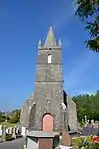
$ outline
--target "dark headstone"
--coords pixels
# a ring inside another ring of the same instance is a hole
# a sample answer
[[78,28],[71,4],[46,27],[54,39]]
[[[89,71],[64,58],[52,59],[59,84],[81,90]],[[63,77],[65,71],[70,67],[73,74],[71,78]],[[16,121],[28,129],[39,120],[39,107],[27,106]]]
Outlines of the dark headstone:
[[71,144],[71,138],[67,131],[65,130],[63,130],[62,133],[62,145],[66,146],[70,146]]

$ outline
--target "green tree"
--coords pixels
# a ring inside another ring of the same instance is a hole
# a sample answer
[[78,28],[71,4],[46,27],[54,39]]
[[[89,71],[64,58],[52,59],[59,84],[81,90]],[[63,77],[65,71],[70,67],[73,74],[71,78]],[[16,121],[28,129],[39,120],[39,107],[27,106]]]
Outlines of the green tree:
[[5,121],[5,117],[3,115],[1,111],[0,112],[0,123],[4,122]]
[[13,111],[12,112],[12,117],[11,117],[9,122],[11,123],[15,123],[19,122],[20,118],[20,111],[21,110],[17,109]]
[[6,116],[5,112],[1,112],[0,110],[0,123],[5,122],[6,119],[9,120],[9,118],[10,117]]
[[85,29],[87,29],[89,31],[90,39],[86,41],[85,42],[87,47],[92,50],[98,52],[99,52],[99,0],[76,0],[77,8],[77,10],[75,14],[84,22],[85,22],[86,26]]
[[77,107],[77,111],[78,119],[81,123],[82,119],[84,119],[84,116],[87,115],[87,117],[90,121],[91,119],[98,120],[99,122],[99,91],[97,91],[95,95],[89,95],[87,94],[83,95],[75,96],[72,98],[75,102]]

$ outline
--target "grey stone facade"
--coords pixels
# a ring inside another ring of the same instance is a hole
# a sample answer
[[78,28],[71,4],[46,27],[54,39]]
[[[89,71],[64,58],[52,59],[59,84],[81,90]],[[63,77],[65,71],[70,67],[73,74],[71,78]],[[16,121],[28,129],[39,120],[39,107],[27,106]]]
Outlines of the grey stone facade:
[[34,95],[33,93],[29,98],[23,105],[21,109],[21,114],[20,119],[21,125],[26,127],[27,129],[29,127],[29,123],[30,117],[31,106],[33,105],[34,97],[33,99]]
[[78,126],[77,121],[77,116],[76,105],[72,99],[68,96],[67,97],[67,110],[68,120],[68,124],[70,128],[70,129],[75,130],[79,129],[76,127]]
[[[46,113],[50,113],[54,118],[54,131],[60,131],[65,127],[67,130],[68,126],[67,128],[68,124],[71,130],[77,130],[77,119],[76,106],[74,102],[73,102],[71,98],[69,98],[63,89],[63,84],[62,65],[62,49],[60,45],[60,39],[58,44],[57,45],[52,28],[50,28],[49,32],[46,39],[44,46],[42,46],[41,41],[39,41],[38,48],[38,56],[36,70],[36,79],[35,84],[34,93],[31,97],[23,106],[21,112],[21,116],[20,121],[22,125],[27,127],[27,129],[32,130],[42,130],[42,118]],[[48,56],[51,55],[51,61],[49,64],[48,60]],[[64,110],[63,105],[65,105],[65,109]]]

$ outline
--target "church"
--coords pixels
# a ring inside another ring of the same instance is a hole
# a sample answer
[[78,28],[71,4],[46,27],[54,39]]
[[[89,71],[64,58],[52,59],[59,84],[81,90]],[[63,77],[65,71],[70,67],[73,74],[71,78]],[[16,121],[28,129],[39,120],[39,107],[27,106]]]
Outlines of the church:
[[29,131],[33,130],[42,131],[56,131],[61,132],[64,128],[68,131],[77,131],[77,116],[76,105],[72,99],[67,94],[63,87],[63,81],[62,66],[63,68],[62,61],[62,44],[60,39],[57,43],[52,27],[50,27],[45,41],[43,45],[41,41],[38,42],[38,54],[36,68],[36,78],[34,84],[34,91],[29,98],[23,105],[21,109],[21,114],[20,121],[21,125],[25,127]]

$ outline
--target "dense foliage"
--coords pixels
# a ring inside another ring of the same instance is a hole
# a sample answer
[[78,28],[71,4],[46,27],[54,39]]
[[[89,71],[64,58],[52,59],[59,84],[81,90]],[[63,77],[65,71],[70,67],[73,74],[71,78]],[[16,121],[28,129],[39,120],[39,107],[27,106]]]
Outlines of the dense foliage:
[[15,123],[19,122],[20,116],[20,111],[21,110],[17,109],[15,110],[10,113],[5,113],[7,112],[3,113],[5,112],[0,112],[0,123],[5,122],[5,120],[6,120],[11,123]]
[[3,122],[5,122],[6,118],[8,121],[10,119],[9,116],[6,116],[6,113],[0,111],[0,123]]
[[85,118],[84,117],[86,114],[87,116],[87,117],[90,121],[91,119],[98,120],[99,122],[99,91],[98,91],[94,94],[96,95],[87,95],[89,94],[75,96],[72,98],[75,102],[77,107],[77,113],[79,122],[80,121]]
[[99,52],[99,0],[76,0],[77,8],[76,15],[79,16],[80,20],[81,19],[84,23],[85,21],[86,27],[84,28],[88,30],[90,35],[90,39],[86,41],[86,44],[88,48],[97,52]]
[[20,118],[20,111],[21,110],[17,109],[12,112],[13,113],[12,116],[9,121],[11,123],[15,123],[19,122]]

